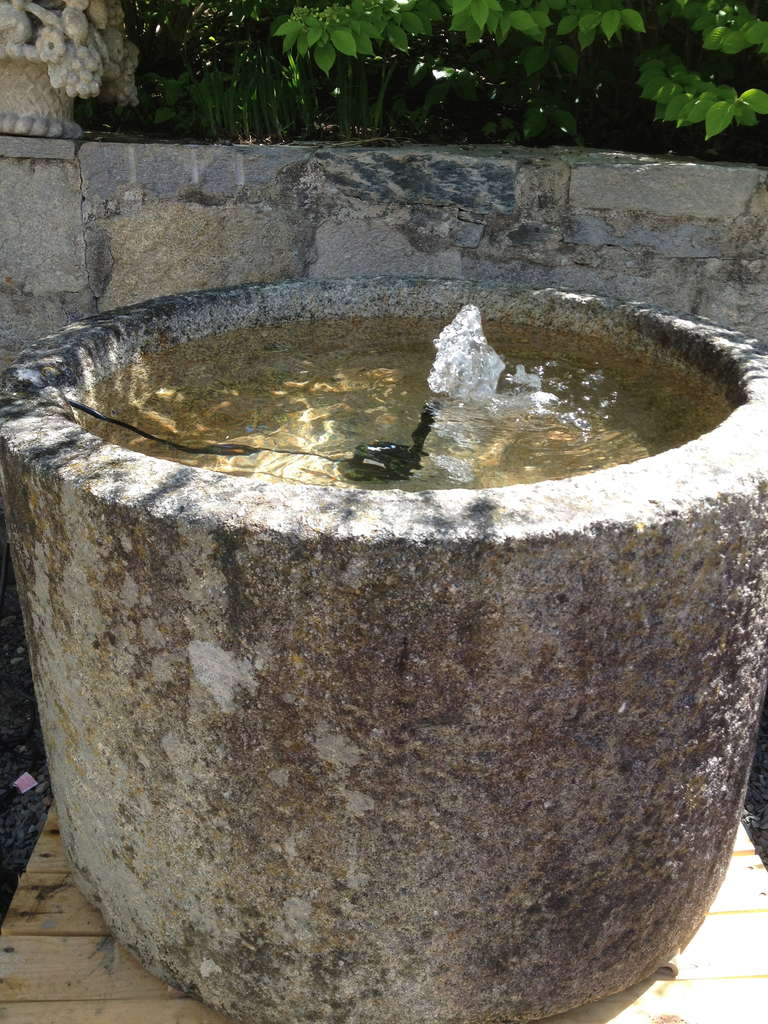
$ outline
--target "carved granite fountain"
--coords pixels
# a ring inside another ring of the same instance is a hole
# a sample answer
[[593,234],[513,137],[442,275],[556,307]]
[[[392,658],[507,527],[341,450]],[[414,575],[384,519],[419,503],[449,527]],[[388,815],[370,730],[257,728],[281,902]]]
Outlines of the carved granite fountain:
[[[164,299],[95,318],[31,349],[5,376],[0,414],[0,467],[62,833],[84,892],[99,903],[116,937],[166,980],[247,1024],[471,1024],[535,1019],[612,992],[647,976],[693,935],[723,877],[738,819],[766,668],[768,625],[768,359],[755,341],[707,323],[595,298],[464,282],[364,280],[249,286]],[[65,398],[87,400],[97,384],[133,363],[137,356],[241,328],[394,315],[449,319],[468,301],[493,320],[560,327],[661,354],[714,380],[733,411],[715,429],[663,454],[585,475],[527,485],[406,492],[264,483],[169,462],[106,443],[78,425]]]
[[138,49],[125,39],[123,12],[119,0],[1,0],[0,5],[0,133],[55,138],[78,138],[82,129],[71,119],[75,97],[87,99],[95,97],[125,105],[137,102],[133,76],[138,59]]

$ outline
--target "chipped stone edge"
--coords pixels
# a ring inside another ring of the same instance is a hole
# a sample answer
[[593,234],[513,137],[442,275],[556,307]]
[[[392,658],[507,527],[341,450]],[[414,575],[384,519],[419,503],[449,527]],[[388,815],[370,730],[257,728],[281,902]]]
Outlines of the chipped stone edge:
[[[690,514],[697,504],[715,502],[725,493],[746,493],[768,477],[768,349],[763,343],[699,318],[676,316],[646,305],[546,289],[529,292],[501,282],[482,283],[464,280],[372,278],[259,284],[187,293],[101,314],[69,327],[29,348],[0,380],[0,443],[18,452],[36,474],[55,473],[104,502],[142,506],[149,516],[255,525],[281,532],[321,533],[383,539],[397,536],[413,542],[504,539],[542,533],[569,533],[629,522],[640,528],[671,516]],[[499,488],[412,492],[342,489],[304,485],[260,484],[202,469],[185,467],[105,443],[77,425],[63,397],[82,398],[92,382],[117,370],[144,348],[153,350],[190,339],[255,325],[335,317],[409,315],[450,318],[462,303],[477,302],[488,319],[503,318],[534,327],[561,327],[665,349],[674,359],[698,366],[719,379],[736,408],[719,427],[682,447],[633,463],[561,480]]]

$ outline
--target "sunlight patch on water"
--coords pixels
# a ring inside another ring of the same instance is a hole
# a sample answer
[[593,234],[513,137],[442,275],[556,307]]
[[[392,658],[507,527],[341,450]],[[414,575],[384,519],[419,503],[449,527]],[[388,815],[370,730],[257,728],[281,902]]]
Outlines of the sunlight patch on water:
[[[492,321],[483,326],[463,309],[460,329],[479,327],[482,343],[476,336],[469,347],[470,375],[457,362],[456,333],[433,321],[401,318],[306,322],[232,332],[145,355],[114,378],[100,382],[84,400],[103,412],[164,437],[194,445],[222,442],[297,449],[306,455],[271,453],[231,458],[178,453],[112,426],[80,418],[86,428],[114,443],[159,457],[269,482],[291,482],[413,490],[497,486],[565,477],[643,458],[684,443],[715,427],[731,410],[723,395],[704,374],[640,350],[562,332],[534,331]],[[418,470],[407,480],[356,483],[343,477],[338,466],[314,457],[312,452],[347,460],[357,445],[386,441],[408,446],[427,402],[435,412]],[[478,373],[484,382],[480,392],[469,385]]]

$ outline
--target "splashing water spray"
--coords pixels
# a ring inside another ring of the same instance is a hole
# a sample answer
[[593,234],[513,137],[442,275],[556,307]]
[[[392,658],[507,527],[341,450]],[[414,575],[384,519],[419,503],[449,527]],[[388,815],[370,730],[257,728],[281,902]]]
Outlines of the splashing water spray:
[[[506,364],[489,344],[483,332],[480,311],[475,305],[465,305],[434,341],[437,353],[427,381],[431,391],[462,401],[487,402],[495,395],[499,379]],[[345,478],[356,481],[408,479],[421,465],[421,457],[428,455],[423,446],[441,406],[438,400],[425,403],[418,426],[413,433],[411,446],[386,441],[357,445],[352,458],[340,462],[340,471]]]
[[[123,428],[145,438],[184,452],[229,457],[249,456],[267,452],[316,457],[338,464],[341,475],[346,479],[357,482],[382,480],[387,481],[406,480],[421,467],[421,459],[428,454],[423,447],[440,409],[439,400],[431,400],[424,405],[419,422],[411,436],[412,445],[388,441],[358,444],[350,458],[337,458],[312,452],[222,443],[200,446],[187,445],[153,435],[123,421],[107,416],[71,399],[65,399],[72,408],[100,420]],[[437,353],[427,381],[431,391],[457,400],[472,402],[489,402],[496,393],[499,378],[505,367],[503,360],[488,343],[483,332],[480,311],[475,305],[465,305],[434,341]]]

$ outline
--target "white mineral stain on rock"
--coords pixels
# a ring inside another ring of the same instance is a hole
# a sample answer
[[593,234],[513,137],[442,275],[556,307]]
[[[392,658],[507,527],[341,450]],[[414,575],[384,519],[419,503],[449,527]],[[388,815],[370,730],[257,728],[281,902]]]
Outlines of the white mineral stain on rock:
[[268,773],[268,778],[278,786],[281,788],[285,787],[288,783],[290,772],[288,768],[274,769]]
[[254,677],[254,671],[261,667],[238,657],[231,652],[207,642],[194,641],[189,644],[187,649],[190,662],[197,683],[207,691],[223,711],[230,712],[235,709],[235,694],[239,687],[252,691],[258,686],[258,682]]
[[121,592],[122,603],[130,607],[137,603],[139,596],[139,589],[135,581],[132,576],[126,574],[123,581]]
[[154,618],[143,618],[139,625],[140,634],[143,641],[147,647],[157,649],[161,652],[165,652],[167,645],[167,638],[159,628]]
[[46,548],[37,540],[34,545],[32,584],[33,598],[32,602],[33,616],[40,632],[51,607],[50,590]]
[[354,589],[358,588],[364,580],[367,567],[365,560],[357,558],[352,558],[341,575],[340,579],[343,584]]
[[177,764],[184,760],[185,745],[182,739],[174,732],[168,732],[161,738],[161,745],[167,757],[172,764]]
[[340,791],[346,802],[347,811],[354,816],[359,817],[365,813],[375,810],[375,801],[366,794],[355,790],[346,790],[342,788]]
[[356,891],[363,889],[367,886],[370,877],[367,873],[360,871],[353,867],[350,867],[347,872],[346,877],[347,886]]
[[310,901],[297,897],[290,897],[284,901],[282,906],[283,914],[283,921],[278,925],[276,930],[285,941],[292,942],[307,940],[312,937],[310,922],[312,907]]
[[164,653],[152,656],[150,667],[150,672],[152,679],[158,682],[170,682],[173,676],[173,659]]
[[362,752],[352,741],[342,734],[333,732],[326,723],[318,723],[312,742],[319,758],[339,768],[355,766],[361,760]]
[[199,969],[201,976],[205,979],[207,979],[213,975],[222,973],[222,969],[216,962],[209,958],[205,958],[202,962]]
[[296,840],[292,837],[290,837],[283,842],[283,851],[287,859],[292,860],[298,855]]

